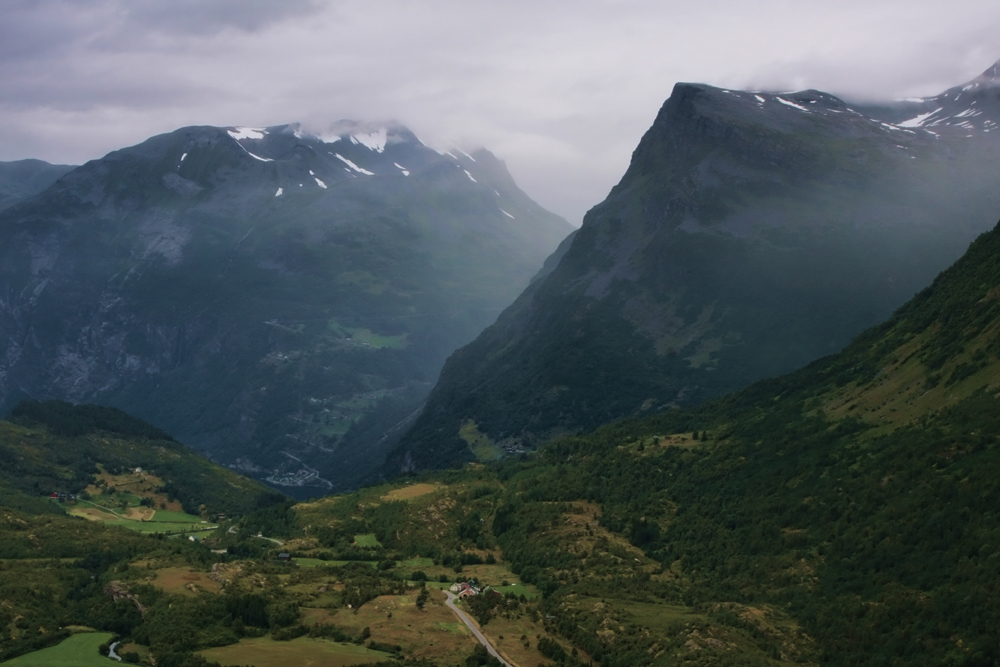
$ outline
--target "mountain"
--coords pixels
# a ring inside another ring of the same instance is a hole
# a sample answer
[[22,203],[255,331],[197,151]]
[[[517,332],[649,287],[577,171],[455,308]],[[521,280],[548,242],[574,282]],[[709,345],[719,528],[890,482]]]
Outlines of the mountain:
[[62,176],[75,167],[67,165],[55,165],[39,160],[28,159],[10,162],[0,162],[0,210],[7,208],[18,202],[41,192],[51,185]]
[[617,418],[695,404],[840,350],[857,333],[881,320],[956,259],[975,236],[993,224],[1000,202],[1000,82],[996,65],[974,81],[931,98],[880,105],[851,104],[823,92],[772,93],[737,91],[696,84],[678,84],[635,151],[628,170],[604,202],[592,209],[551,273],[530,285],[490,328],[448,360],[423,412],[386,464],[385,474],[520,450],[558,434],[591,429]]
[[437,153],[402,126],[343,122],[321,137],[293,125],[264,128],[187,127],[76,167],[43,192],[0,213],[0,407],[9,407],[25,397],[109,404],[145,419],[221,462],[307,496],[358,483],[380,460],[423,400],[447,355],[479,333],[524,287],[571,227],[520,192],[503,163],[487,151]]

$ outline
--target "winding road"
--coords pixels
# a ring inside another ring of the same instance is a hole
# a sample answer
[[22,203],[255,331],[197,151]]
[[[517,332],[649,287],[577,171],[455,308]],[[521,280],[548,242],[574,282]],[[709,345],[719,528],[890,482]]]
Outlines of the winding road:
[[447,597],[446,605],[460,618],[482,645],[486,647],[487,651],[503,665],[506,667],[514,667],[502,658],[495,649],[467,615],[453,603],[458,597],[449,591],[444,591]]

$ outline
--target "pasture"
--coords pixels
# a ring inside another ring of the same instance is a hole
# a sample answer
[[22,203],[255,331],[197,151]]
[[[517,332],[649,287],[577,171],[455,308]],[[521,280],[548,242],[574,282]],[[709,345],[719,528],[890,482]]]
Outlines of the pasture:
[[264,636],[264,638],[245,639],[236,644],[203,650],[197,653],[210,661],[218,662],[223,665],[253,665],[257,667],[285,667],[289,665],[300,667],[345,667],[352,665],[373,663],[389,659],[392,655],[379,651],[375,651],[359,645],[302,637],[288,641],[276,641]]
[[108,667],[121,664],[116,661],[101,655],[98,650],[100,646],[111,638],[111,633],[81,633],[73,635],[56,645],[14,658],[4,663],[4,667]]

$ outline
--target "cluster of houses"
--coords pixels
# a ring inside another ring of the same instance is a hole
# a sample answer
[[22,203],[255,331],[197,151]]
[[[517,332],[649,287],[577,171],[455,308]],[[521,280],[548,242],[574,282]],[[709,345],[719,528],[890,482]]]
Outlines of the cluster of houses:
[[480,594],[482,590],[471,580],[467,582],[456,582],[448,589],[462,599]]
[[53,492],[49,496],[50,499],[55,501],[62,502],[74,502],[78,499],[76,494]]

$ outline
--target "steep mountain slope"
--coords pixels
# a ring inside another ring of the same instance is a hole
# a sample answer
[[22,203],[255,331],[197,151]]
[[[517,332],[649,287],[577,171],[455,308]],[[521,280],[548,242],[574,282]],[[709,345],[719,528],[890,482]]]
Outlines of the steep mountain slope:
[[0,210],[6,209],[18,202],[41,192],[51,185],[62,176],[75,167],[67,165],[54,165],[40,160],[29,159],[9,162],[0,162]]
[[725,90],[703,85],[678,84],[637,148],[628,171],[603,203],[591,210],[554,271],[529,287],[482,335],[449,359],[422,415],[389,460],[386,471],[438,465],[472,456],[464,434],[474,425],[480,435],[511,452],[561,432],[590,429],[615,418],[696,403],[837,351],[861,330],[881,320],[959,256],[971,239],[992,224],[1000,204],[1000,134],[993,131],[1000,118],[1000,79],[995,66],[973,82],[933,98],[878,107],[851,106],[834,96],[814,91],[779,94]]
[[416,410],[450,351],[474,338],[526,284],[571,227],[540,207],[518,189],[501,161],[488,152],[441,154],[427,147],[404,127],[345,124],[322,139],[290,125],[263,129],[190,127],[157,137],[76,168],[43,193],[0,213],[0,404],[8,406],[25,396],[105,403],[136,414],[225,463],[313,495],[336,486],[354,484],[381,459],[393,440],[393,427]]

